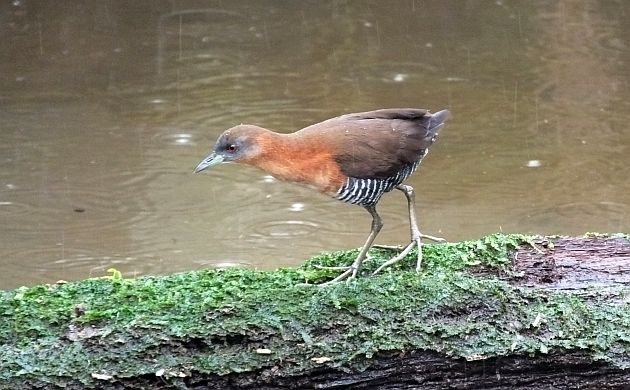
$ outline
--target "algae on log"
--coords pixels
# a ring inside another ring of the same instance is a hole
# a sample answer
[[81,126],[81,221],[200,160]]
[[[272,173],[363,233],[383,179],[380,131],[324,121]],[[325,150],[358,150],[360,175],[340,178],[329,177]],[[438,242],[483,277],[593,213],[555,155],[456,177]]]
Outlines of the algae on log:
[[[317,267],[350,264],[357,251],[326,253],[309,260],[302,268],[263,272],[249,270],[199,271],[166,276],[125,279],[115,273],[112,277],[18,289],[0,294],[0,388],[82,389],[163,388],[329,388],[420,388],[433,389],[520,388],[524,389],[627,388],[630,378],[630,274],[630,244],[626,235],[605,236],[593,235],[582,238],[535,238],[518,235],[493,235],[474,241],[423,246],[423,273],[412,272],[415,253],[392,269],[376,276],[325,287],[297,285],[306,282],[317,283],[330,279],[336,272]],[[363,272],[374,270],[391,252],[373,249]]]

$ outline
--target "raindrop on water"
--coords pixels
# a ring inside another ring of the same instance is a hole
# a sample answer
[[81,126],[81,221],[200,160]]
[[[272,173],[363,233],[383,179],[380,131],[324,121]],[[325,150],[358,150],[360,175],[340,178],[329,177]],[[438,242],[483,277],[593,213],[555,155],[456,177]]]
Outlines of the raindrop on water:
[[182,134],[177,134],[173,135],[175,144],[184,145],[190,144],[191,143],[192,135],[190,134],[180,133]]
[[306,206],[302,203],[293,203],[289,208],[290,211],[297,211],[295,212],[303,211],[305,207]]
[[530,160],[526,162],[526,167],[532,168],[536,168],[541,166],[542,164],[540,160]]

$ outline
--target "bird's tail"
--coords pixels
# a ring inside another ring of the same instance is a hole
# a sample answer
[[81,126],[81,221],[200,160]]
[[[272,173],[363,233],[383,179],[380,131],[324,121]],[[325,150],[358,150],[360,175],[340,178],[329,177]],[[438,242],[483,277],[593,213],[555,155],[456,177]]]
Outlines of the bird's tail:
[[430,138],[435,138],[440,130],[444,126],[444,122],[449,118],[450,114],[449,110],[441,110],[441,111],[431,114],[428,127],[428,132],[427,136],[432,137]]
[[422,149],[428,150],[428,149],[433,143],[436,139],[440,130],[444,125],[444,123],[448,118],[450,114],[448,110],[442,110],[436,113],[425,115],[423,125],[426,131],[422,140]]

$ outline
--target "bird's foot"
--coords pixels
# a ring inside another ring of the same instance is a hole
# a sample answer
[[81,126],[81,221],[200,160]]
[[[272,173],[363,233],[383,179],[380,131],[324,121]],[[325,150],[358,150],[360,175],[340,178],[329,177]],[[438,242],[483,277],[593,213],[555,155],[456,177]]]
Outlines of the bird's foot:
[[354,278],[353,274],[353,270],[352,266],[327,266],[315,265],[314,268],[324,270],[345,271],[333,279],[329,281],[319,284],[301,283],[298,284],[295,286],[304,287],[318,286],[318,287],[330,285],[344,280],[348,281]]
[[390,245],[378,244],[374,244],[372,247],[374,248],[392,250],[399,250],[397,251],[404,249],[404,246],[402,245]]
[[328,270],[341,271],[345,271],[351,268],[350,266],[330,266],[314,265],[313,268],[320,270]]
[[[372,247],[373,248],[399,251],[403,250],[408,246],[398,245],[374,244]],[[427,235],[420,233],[419,234],[419,239],[427,239],[436,242],[441,242],[439,243],[446,242],[444,238]]]
[[436,242],[441,242],[439,243],[446,242],[446,239],[439,237],[432,236],[419,233],[418,239],[427,239]]
[[319,284],[319,286],[326,286],[334,284],[346,280],[344,281],[349,282],[351,280],[356,278],[356,276],[355,269],[351,266],[352,267],[347,267],[347,270],[333,279],[329,281]]
[[363,261],[368,257],[367,253],[367,249],[362,249],[358,256],[354,261],[351,266],[347,267],[342,266],[336,267],[320,266],[316,266],[316,268],[320,269],[343,270],[343,272],[332,280],[319,284],[319,286],[326,286],[337,283],[343,281],[348,282],[356,278],[361,268]]
[[[398,255],[384,263],[375,270],[372,275],[376,275],[384,269],[393,265],[397,263],[407,256],[409,252],[413,249],[414,246],[418,245],[419,258],[421,263],[421,246],[419,238],[418,240],[414,240],[409,243]],[[417,270],[420,269],[418,265]]]
[[320,287],[335,284],[344,281],[348,282],[356,278],[358,273],[354,267],[354,263],[352,266],[327,266],[315,265],[314,268],[324,270],[343,271],[340,275],[329,281],[322,283],[318,284],[302,283],[297,284],[297,286],[304,287],[309,286],[316,286]]
[[[313,265],[313,268],[320,270],[344,271],[352,269],[352,266],[331,266],[317,265]],[[400,245],[395,246],[381,245],[373,245],[373,248],[376,247],[383,249],[398,250],[402,250],[404,246]],[[364,262],[369,261],[375,259],[368,253],[366,253]]]
[[[393,265],[397,263],[406,257],[415,246],[417,246],[417,257],[416,272],[420,272],[421,268],[422,260],[422,244],[421,240],[424,238],[437,242],[443,242],[447,241],[443,238],[426,235],[417,231],[413,233],[411,242],[405,247],[399,246],[398,248],[403,249],[398,255],[382,264],[374,271],[372,275],[376,275],[384,269]],[[398,247],[388,247],[388,249],[393,249]]]

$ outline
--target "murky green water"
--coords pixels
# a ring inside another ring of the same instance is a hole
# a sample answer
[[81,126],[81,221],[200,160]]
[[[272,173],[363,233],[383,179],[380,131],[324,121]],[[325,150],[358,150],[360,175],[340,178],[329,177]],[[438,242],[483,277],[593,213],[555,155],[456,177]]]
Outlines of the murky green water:
[[[450,108],[454,115],[411,183],[415,188],[423,231],[457,241],[498,231],[581,235],[585,231],[630,232],[630,3],[622,1],[345,1],[134,1],[40,2],[20,0],[0,4],[0,288],[100,276],[113,266],[127,275],[156,274],[218,266],[242,265],[266,269],[297,264],[319,251],[352,248],[363,244],[371,219],[362,208],[344,204],[298,186],[279,182],[254,169],[229,164],[199,176],[190,172],[223,130],[239,123],[252,123],[287,132],[342,113],[388,107]],[[378,243],[402,243],[408,240],[405,199],[399,192],[386,196],[379,206],[385,225]]]

